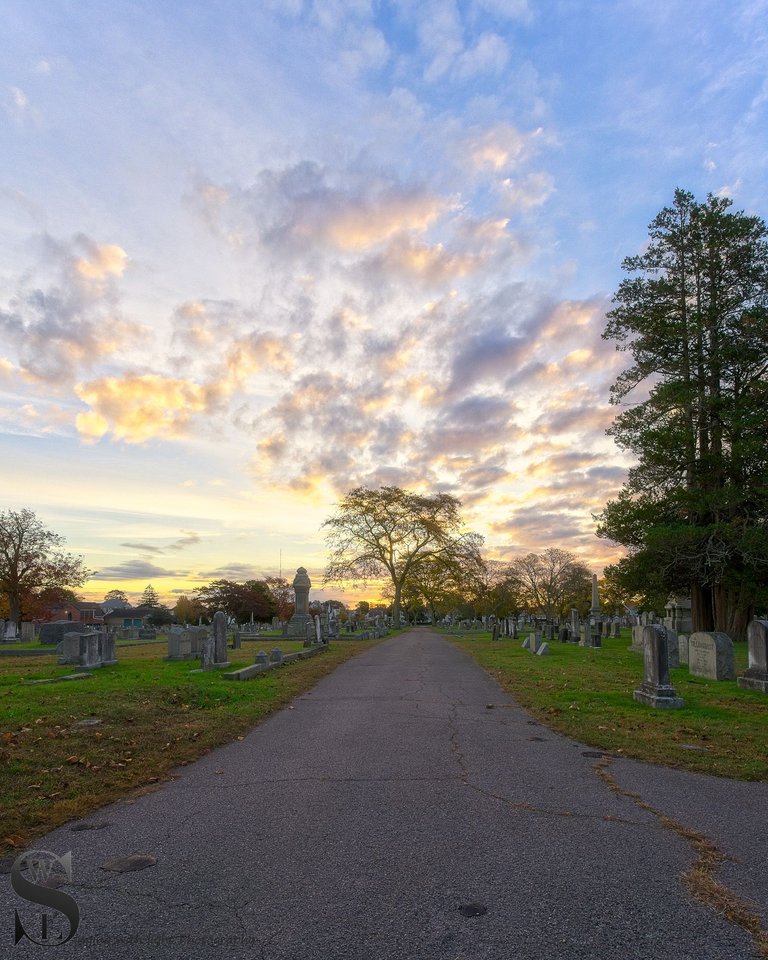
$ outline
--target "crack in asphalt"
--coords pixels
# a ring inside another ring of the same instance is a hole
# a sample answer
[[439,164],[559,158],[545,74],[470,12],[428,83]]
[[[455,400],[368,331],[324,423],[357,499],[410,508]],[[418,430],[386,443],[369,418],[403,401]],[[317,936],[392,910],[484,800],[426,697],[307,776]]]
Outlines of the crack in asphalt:
[[452,751],[462,773],[461,780],[465,785],[482,796],[502,803],[518,812],[536,813],[543,816],[590,821],[599,821],[637,827],[659,831],[660,827],[646,821],[639,821],[628,818],[599,814],[577,813],[571,810],[561,810],[537,806],[524,801],[514,801],[507,797],[484,788],[471,780],[464,755],[459,743],[459,734],[457,722],[457,710],[455,705],[449,713],[448,721],[450,733],[449,738]]
[[705,834],[687,827],[651,805],[639,794],[621,787],[607,769],[613,764],[613,758],[605,757],[593,765],[593,769],[610,791],[633,801],[640,809],[652,813],[658,820],[661,828],[672,832],[685,841],[696,855],[693,865],[681,875],[681,881],[694,898],[749,934],[760,957],[768,958],[768,929],[764,926],[753,905],[715,877],[715,872],[719,864],[734,859],[721,851]]

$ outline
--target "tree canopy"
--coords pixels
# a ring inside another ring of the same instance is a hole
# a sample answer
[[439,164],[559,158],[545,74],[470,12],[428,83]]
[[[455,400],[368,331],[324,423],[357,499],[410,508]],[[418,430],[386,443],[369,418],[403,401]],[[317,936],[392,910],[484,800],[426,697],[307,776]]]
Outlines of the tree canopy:
[[550,618],[564,614],[571,608],[575,607],[585,612],[588,607],[591,594],[591,572],[573,553],[557,548],[548,548],[539,554],[530,553],[513,561],[509,569],[509,577],[526,607],[533,612],[539,612]]
[[470,535],[461,531],[460,500],[445,493],[430,495],[420,494],[393,486],[386,486],[376,490],[360,487],[351,491],[339,501],[335,514],[325,521],[326,537],[330,555],[324,578],[324,583],[365,582],[371,579],[387,579],[393,587],[393,615],[395,623],[399,623],[402,593],[406,584],[422,567],[438,558],[454,556],[466,549]]
[[[768,396],[768,229],[759,217],[731,212],[731,199],[709,195],[703,204],[686,191],[676,190],[672,206],[664,208],[649,226],[650,239],[645,253],[623,260],[623,267],[631,276],[621,282],[603,336],[631,355],[633,363],[621,373],[611,391],[611,402],[625,406],[610,430],[618,445],[638,456],[623,489],[598,518],[598,534],[630,548],[619,572],[626,589],[639,588],[647,571],[654,571],[659,587],[671,592],[690,591],[694,628],[721,630],[741,639],[757,603],[764,603],[768,586],[768,446],[765,442],[765,414]],[[632,404],[626,400],[638,387],[646,391]]]
[[262,581],[251,580],[242,583],[221,578],[212,582],[207,586],[197,590],[197,599],[209,616],[221,609],[240,624],[252,618],[262,621],[270,619],[274,615],[276,608],[274,599],[267,584]]
[[8,598],[9,618],[17,627],[36,593],[46,589],[66,587],[79,587],[88,579],[90,572],[84,565],[82,558],[63,551],[64,538],[46,528],[33,511],[24,509],[18,511],[9,510],[0,512],[0,592]]

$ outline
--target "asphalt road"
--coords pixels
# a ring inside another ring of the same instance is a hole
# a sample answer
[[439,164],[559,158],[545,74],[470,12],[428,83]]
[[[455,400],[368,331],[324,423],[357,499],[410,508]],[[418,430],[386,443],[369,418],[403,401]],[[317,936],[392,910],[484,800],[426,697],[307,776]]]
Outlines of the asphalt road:
[[[658,812],[708,837],[726,857],[715,876],[738,895],[751,898],[764,922],[768,922],[768,882],[766,875],[768,785],[736,783],[617,759],[606,768],[613,785],[595,771],[600,758],[533,721],[467,656],[429,631],[417,629],[389,640],[347,663],[247,736],[178,771],[177,778],[150,795],[102,809],[85,823],[109,825],[97,830],[56,829],[36,846],[60,854],[72,850],[73,884],[60,888],[76,900],[82,920],[74,939],[55,948],[13,941],[13,908],[25,905],[0,876],[0,957],[139,958],[199,960],[396,960],[576,960],[580,958],[739,960],[758,956],[748,933],[689,895],[681,876],[698,858],[691,840],[663,824]],[[131,854],[150,854],[158,862],[142,871],[115,874],[101,869],[105,861]],[[627,795],[635,792],[657,813]]]

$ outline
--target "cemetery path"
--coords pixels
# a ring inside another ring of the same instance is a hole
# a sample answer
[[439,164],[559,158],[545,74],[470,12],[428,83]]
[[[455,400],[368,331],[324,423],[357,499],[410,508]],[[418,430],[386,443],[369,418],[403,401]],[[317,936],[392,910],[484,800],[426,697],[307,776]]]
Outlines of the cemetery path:
[[[72,854],[74,882],[62,889],[76,899],[83,920],[75,938],[57,948],[56,957],[97,959],[234,960],[575,960],[579,958],[746,960],[759,955],[748,932],[692,897],[681,877],[698,860],[707,873],[706,846],[663,823],[659,813],[707,836],[729,859],[715,867],[715,876],[743,896],[751,896],[767,921],[768,887],[765,870],[767,785],[727,781],[620,760],[607,765],[586,748],[537,724],[461,651],[428,630],[413,629],[354,658],[243,738],[178,771],[176,780],[133,802],[113,804],[88,820],[105,828],[75,832],[66,826],[48,835],[37,848]],[[12,909],[22,903],[3,886],[8,957],[40,957],[40,947],[25,941],[12,948]],[[151,854],[158,863],[141,871],[114,874],[101,869],[105,861],[131,854]]]

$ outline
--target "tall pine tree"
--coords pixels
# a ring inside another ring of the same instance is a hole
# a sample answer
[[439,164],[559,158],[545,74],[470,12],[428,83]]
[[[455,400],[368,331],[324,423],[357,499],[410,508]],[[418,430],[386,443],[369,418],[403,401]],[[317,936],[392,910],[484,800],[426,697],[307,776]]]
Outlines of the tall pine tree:
[[[730,211],[731,199],[709,195],[704,204],[678,188],[672,207],[665,207],[652,222],[646,252],[624,260],[622,266],[631,276],[620,283],[603,337],[617,341],[617,349],[629,352],[633,361],[612,386],[611,403],[626,405],[609,431],[620,447],[631,451],[639,458],[620,494],[598,518],[598,533],[630,548],[630,555],[618,564],[618,574],[630,588],[651,575],[672,592],[691,592],[694,629],[719,629],[741,639],[757,604],[765,604],[768,581],[768,446],[766,434],[768,403],[768,229],[760,218]],[[645,395],[630,405],[626,399],[638,388]]]

